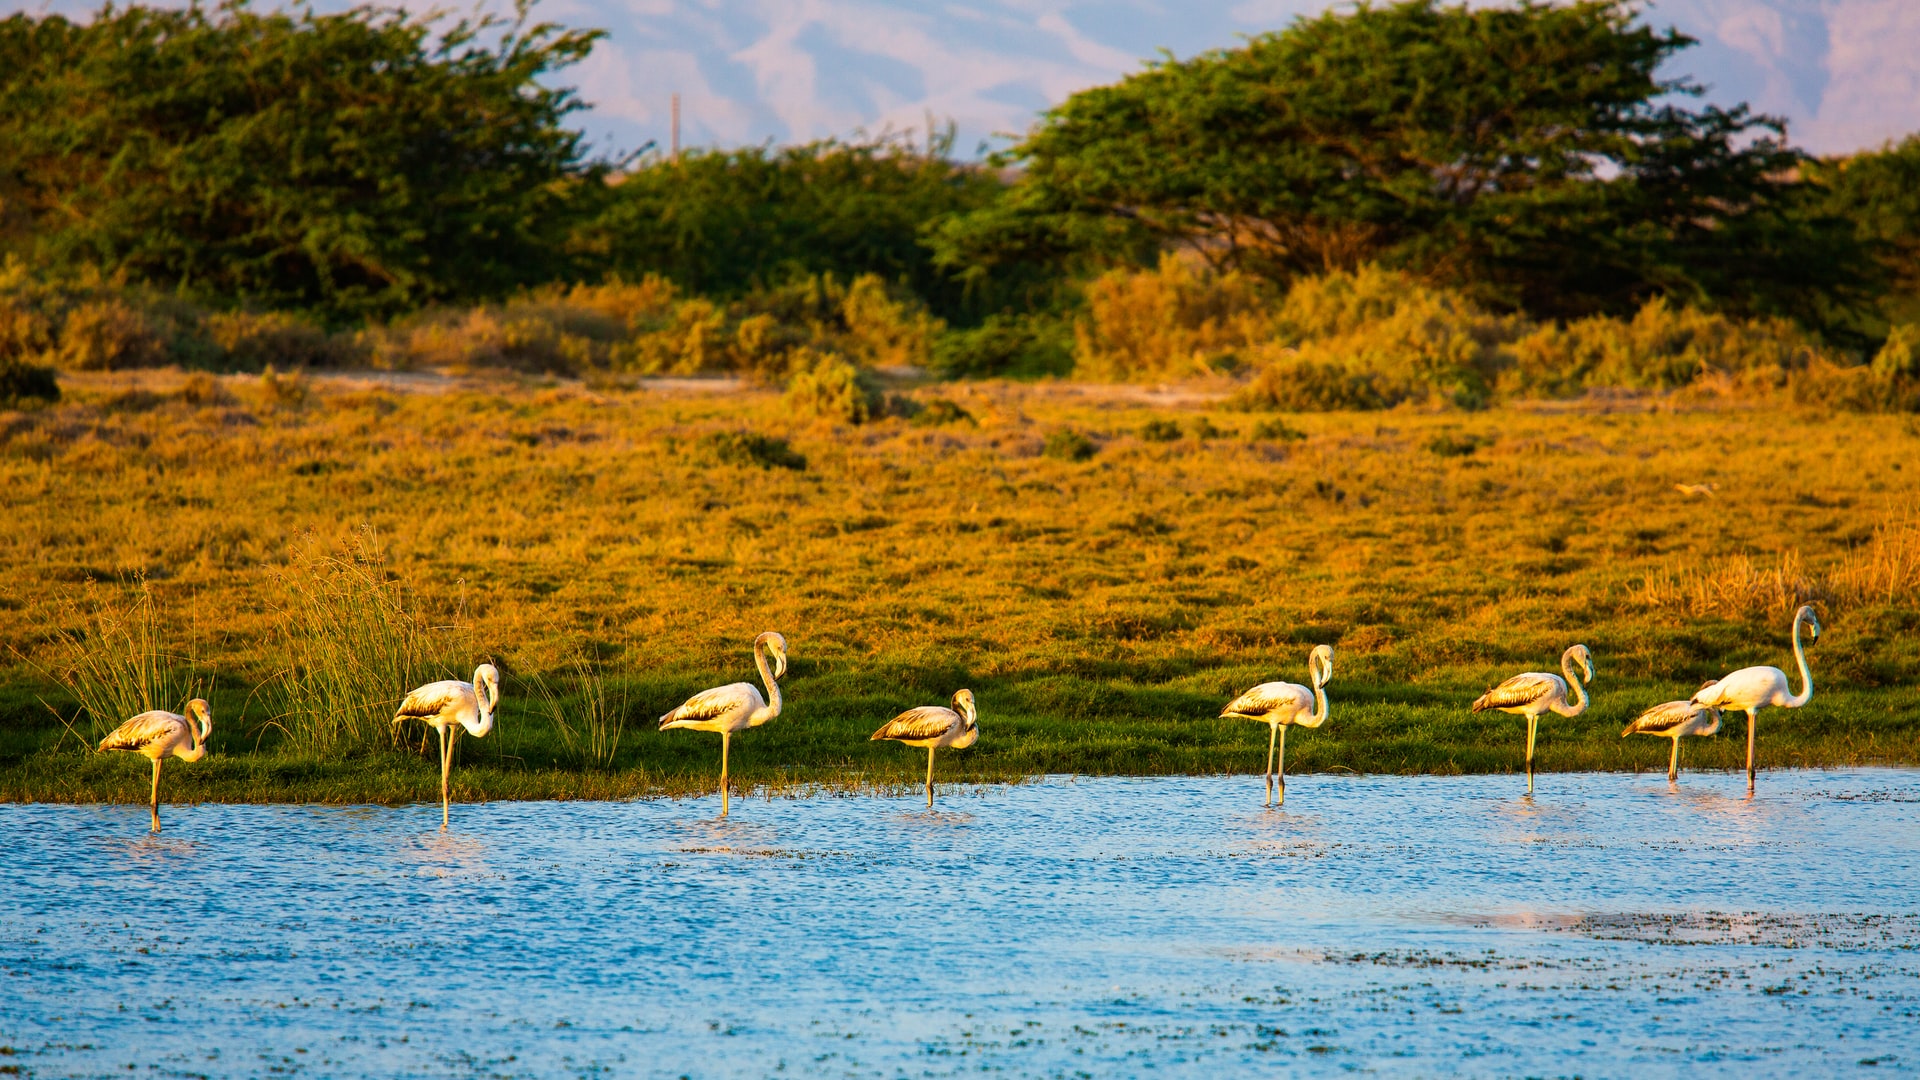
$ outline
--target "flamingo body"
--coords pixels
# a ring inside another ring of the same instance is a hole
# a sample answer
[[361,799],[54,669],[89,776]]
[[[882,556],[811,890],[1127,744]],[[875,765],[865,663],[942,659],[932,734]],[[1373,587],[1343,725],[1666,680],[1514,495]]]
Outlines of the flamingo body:
[[[722,736],[722,766],[720,778],[722,801],[721,819],[730,812],[728,761],[731,737],[737,732],[764,724],[780,715],[783,705],[777,679],[784,676],[787,666],[787,646],[783,635],[769,631],[757,635],[753,646],[756,666],[768,691],[764,698],[758,688],[746,682],[725,685],[700,692],[659,718],[659,730],[680,728],[716,732]],[[774,658],[771,669],[768,658]]]
[[462,729],[477,738],[491,733],[499,700],[498,671],[492,664],[480,664],[475,671],[473,681],[445,680],[426,684],[411,691],[401,703],[393,719],[396,726],[410,719],[419,720],[435,730],[439,738],[442,773],[443,832],[448,828],[450,817],[450,766],[457,739]]
[[201,760],[205,756],[212,725],[209,703],[196,697],[188,703],[188,717],[158,709],[142,713],[125,721],[99,742],[98,751],[131,751],[147,757],[152,763],[151,812],[151,832],[160,832],[159,799],[158,795],[163,762],[169,755],[189,762]]
[[1787,673],[1775,667],[1759,666],[1740,669],[1702,687],[1691,699],[1693,703],[1716,708],[1744,711],[1747,715],[1747,764],[1749,795],[1755,790],[1755,751],[1757,714],[1764,707],[1800,708],[1810,702],[1813,694],[1812,680],[1802,641],[1802,629],[1806,629],[1810,643],[1818,640],[1822,628],[1811,606],[1803,604],[1795,613],[1792,628],[1793,650],[1804,688],[1799,695],[1791,694]]
[[1651,707],[1628,724],[1622,732],[1622,738],[1637,733],[1668,737],[1673,742],[1668,775],[1670,782],[1677,781],[1680,738],[1688,736],[1712,736],[1721,728],[1721,711],[1692,701],[1672,701]]
[[977,709],[971,690],[961,689],[952,696],[951,707],[926,706],[910,709],[896,716],[872,735],[870,741],[889,740],[928,750],[926,789],[927,808],[933,807],[933,766],[935,750],[942,748],[962,749],[974,745],[978,738]]
[[1473,702],[1471,708],[1474,713],[1491,710],[1526,716],[1528,731],[1525,759],[1529,795],[1533,790],[1533,763],[1539,717],[1549,712],[1568,717],[1579,716],[1587,710],[1590,701],[1574,664],[1578,663],[1587,683],[1593,680],[1592,652],[1583,644],[1575,644],[1562,653],[1562,675],[1542,672],[1526,672],[1510,677],[1487,691]]
[[[1323,687],[1332,675],[1333,651],[1329,645],[1318,645],[1310,652],[1308,661],[1313,687],[1279,681],[1259,684],[1237,697],[1222,710],[1220,717],[1252,720],[1267,723],[1270,728],[1270,746],[1266,773],[1268,806],[1274,805],[1276,787],[1279,803],[1284,806],[1284,742],[1286,729],[1293,726],[1318,729],[1327,719],[1330,711]],[[1275,768],[1276,746],[1278,751],[1278,773]]]

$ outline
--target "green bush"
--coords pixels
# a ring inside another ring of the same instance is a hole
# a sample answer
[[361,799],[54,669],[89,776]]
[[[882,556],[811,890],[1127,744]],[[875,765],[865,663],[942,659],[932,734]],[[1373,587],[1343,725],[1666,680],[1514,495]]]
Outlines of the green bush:
[[60,399],[60,391],[56,375],[52,368],[28,363],[0,353],[0,406],[14,409],[30,403],[50,403]]
[[1067,375],[1074,367],[1072,331],[1064,320],[1042,316],[994,314],[977,327],[947,331],[935,341],[931,369],[942,378],[1032,378]]
[[971,424],[977,423],[969,412],[952,400],[944,398],[933,398],[922,405],[909,418],[911,423],[917,426],[938,426],[953,423],[965,422]]
[[1066,461],[1079,462],[1091,459],[1097,451],[1097,446],[1088,436],[1068,428],[1048,433],[1043,444],[1043,454],[1048,457]]
[[838,356],[811,354],[803,356],[782,400],[797,413],[852,424],[860,424],[879,418],[885,414],[884,394],[871,374]]
[[1256,441],[1285,442],[1304,440],[1307,436],[1277,417],[1258,421],[1250,431],[1249,438]]
[[1152,442],[1169,442],[1178,440],[1182,434],[1179,425],[1172,420],[1154,419],[1147,422],[1141,427],[1139,435],[1142,440]]
[[806,458],[792,450],[787,440],[751,432],[714,432],[701,437],[696,445],[699,450],[719,463],[768,469],[781,468],[802,472],[808,467]]
[[1920,379],[1920,324],[1907,323],[1895,325],[1872,361],[1871,369],[1874,375],[1882,379]]

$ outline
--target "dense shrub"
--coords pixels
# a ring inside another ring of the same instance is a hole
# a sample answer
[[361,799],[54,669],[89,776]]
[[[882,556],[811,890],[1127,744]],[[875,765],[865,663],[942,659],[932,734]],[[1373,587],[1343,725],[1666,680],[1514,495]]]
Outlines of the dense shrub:
[[951,160],[952,130],[924,139],[892,135],[849,142],[830,140],[782,148],[692,149],[675,158],[657,154],[644,158],[603,195],[604,208],[572,240],[583,263],[632,278],[659,273],[684,289],[725,302],[809,278],[859,279],[867,275],[902,284],[946,315],[962,315],[972,304],[966,284],[936,267],[920,233],[932,222],[955,213],[991,205],[1005,186],[995,173]]
[[1111,271],[1090,282],[1086,289],[1086,316],[1076,324],[1075,373],[1081,377],[1108,380],[1147,380],[1193,376],[1228,366],[1235,353],[1272,335],[1271,298],[1263,285],[1239,273],[1213,274],[1185,259],[1166,254],[1151,272]]
[[852,424],[861,424],[878,418],[885,413],[885,398],[878,384],[869,373],[839,356],[807,354],[790,381],[783,401],[799,415],[817,417]]
[[17,408],[29,403],[57,401],[61,397],[56,374],[51,368],[33,364],[0,353],[0,407]]
[[756,467],[768,469],[783,468],[803,472],[807,466],[806,458],[792,450],[787,440],[752,432],[714,432],[701,437],[696,444],[699,451],[721,464]]
[[1087,435],[1070,429],[1061,429],[1049,433],[1044,440],[1042,452],[1045,456],[1065,461],[1078,462],[1089,460],[1097,453],[1098,447]]
[[948,330],[935,341],[931,370],[944,378],[981,377],[1027,378],[1068,375],[1074,367],[1074,339],[1071,321],[1055,316],[994,314],[977,327]]

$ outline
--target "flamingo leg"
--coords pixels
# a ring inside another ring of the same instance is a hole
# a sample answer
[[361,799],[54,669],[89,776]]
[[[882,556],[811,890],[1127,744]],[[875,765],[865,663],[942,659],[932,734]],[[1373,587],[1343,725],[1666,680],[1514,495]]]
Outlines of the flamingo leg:
[[1747,710],[1748,721],[1747,726],[1747,744],[1746,761],[1749,796],[1755,792],[1755,744],[1756,710]]
[[450,823],[450,795],[449,784],[451,757],[451,750],[445,728],[436,728],[439,738],[440,761],[442,768],[442,791],[443,815],[442,832],[447,831]]
[[932,781],[935,750],[935,746],[928,746],[928,762],[926,784],[927,807],[930,811],[933,806],[933,786]]
[[159,800],[158,794],[163,761],[162,757],[155,757],[153,761],[151,798],[150,802],[151,824],[151,832],[156,833],[161,831],[160,817],[158,811]]
[[728,816],[729,810],[728,762],[731,732],[722,732],[723,742],[722,769],[720,777],[720,789],[723,805],[720,817],[724,819]]
[[1279,724],[1270,725],[1270,738],[1269,753],[1263,778],[1266,784],[1266,806],[1271,807],[1274,801],[1273,782],[1273,775],[1275,751],[1275,742],[1279,729]]
[[1670,760],[1669,777],[1670,782],[1676,782],[1678,773],[1678,762],[1680,739],[1676,737],[1672,740],[1673,744]]
[[1528,732],[1525,759],[1525,765],[1527,777],[1527,792],[1530,796],[1534,790],[1534,759],[1537,729],[1538,717],[1534,715],[1528,715]]
[[1286,733],[1286,726],[1280,726],[1278,730],[1278,755],[1276,773],[1276,778],[1278,793],[1277,803],[1284,807],[1285,790],[1284,753]]

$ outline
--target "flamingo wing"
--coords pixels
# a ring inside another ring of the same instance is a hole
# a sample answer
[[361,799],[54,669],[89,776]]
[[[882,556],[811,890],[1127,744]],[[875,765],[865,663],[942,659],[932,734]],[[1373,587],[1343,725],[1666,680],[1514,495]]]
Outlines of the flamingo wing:
[[678,722],[698,722],[716,719],[740,710],[751,711],[759,707],[759,693],[750,683],[735,683],[702,691],[660,718],[661,727]]
[[192,737],[186,717],[161,710],[154,710],[137,715],[124,722],[102,740],[98,747],[100,751],[120,750],[140,751],[163,741],[170,742]]
[[1692,720],[1704,708],[1690,701],[1671,701],[1651,707],[1630,722],[1623,731],[1623,737],[1636,733],[1667,735]]
[[477,702],[473,689],[469,684],[456,680],[446,680],[424,685],[410,692],[400,705],[394,717],[395,724],[410,718],[427,719],[433,718],[472,702]]
[[1557,677],[1546,673],[1529,672],[1510,677],[1486,692],[1472,703],[1473,712],[1530,705],[1556,692],[1565,694],[1564,682]]
[[884,725],[871,736],[870,741],[883,740],[913,740],[939,738],[963,723],[962,716],[950,709],[939,706],[924,706],[904,711]]
[[1299,709],[1312,700],[1311,691],[1298,685],[1282,682],[1271,682],[1255,686],[1228,704],[1220,714],[1222,718],[1233,716],[1263,718],[1276,711],[1287,709]]

